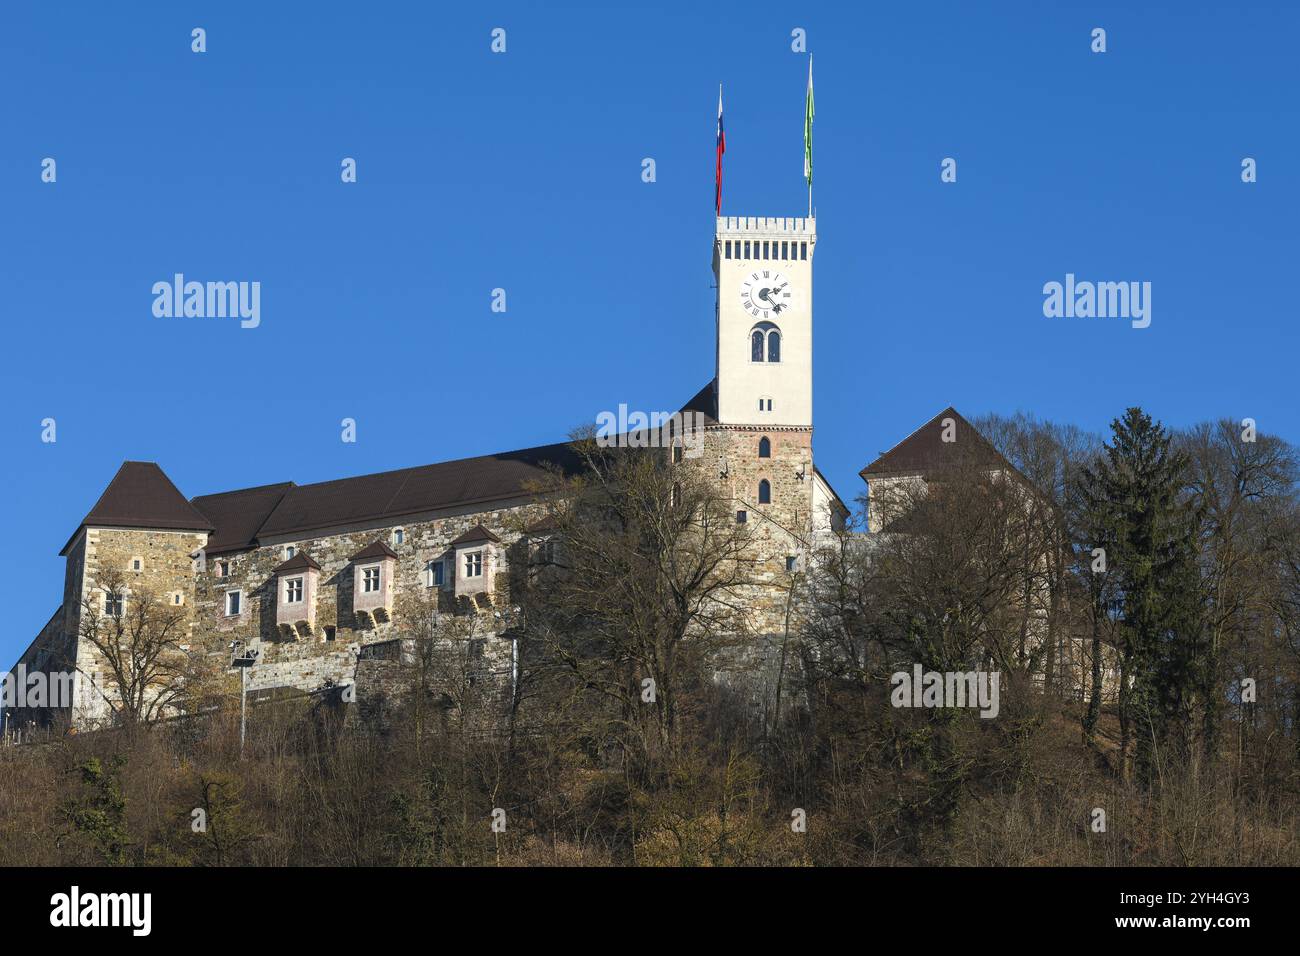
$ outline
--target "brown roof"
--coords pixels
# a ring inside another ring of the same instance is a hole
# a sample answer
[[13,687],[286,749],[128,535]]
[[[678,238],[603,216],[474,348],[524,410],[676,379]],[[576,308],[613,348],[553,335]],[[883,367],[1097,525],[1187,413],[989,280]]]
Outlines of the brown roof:
[[125,461],[60,553],[66,554],[80,531],[88,527],[115,527],[206,532],[214,530],[211,520],[189,503],[155,462]]
[[450,542],[449,547],[455,547],[466,544],[482,541],[486,541],[499,542],[501,539],[490,531],[485,528],[481,523],[472,528]]
[[548,463],[570,474],[581,470],[581,459],[567,442],[545,446],[308,485],[292,485],[258,531],[258,537],[287,536],[365,521],[391,519],[449,507],[527,495],[527,483],[545,478]]
[[[1010,467],[1005,458],[964,418],[953,407],[949,406],[906,438],[865,467],[859,474],[866,480],[873,475],[896,475],[921,474],[939,469],[963,465]],[[950,418],[954,422],[953,441],[943,442],[944,429],[943,420]]]
[[210,537],[205,552],[209,555],[251,548],[255,542],[258,531],[289,489],[293,487],[292,481],[270,485],[196,497],[191,502],[198,510],[208,517],[216,530]]
[[350,557],[350,561],[356,562],[373,559],[388,558],[396,559],[398,556],[394,551],[381,541],[377,540]]
[[320,565],[305,552],[299,551],[291,558],[282,563],[273,569],[272,573],[277,574],[308,569],[321,570]]
[[681,410],[682,412],[693,411],[698,412],[704,415],[707,423],[717,423],[717,407],[716,380],[710,380],[696,395],[691,398]]

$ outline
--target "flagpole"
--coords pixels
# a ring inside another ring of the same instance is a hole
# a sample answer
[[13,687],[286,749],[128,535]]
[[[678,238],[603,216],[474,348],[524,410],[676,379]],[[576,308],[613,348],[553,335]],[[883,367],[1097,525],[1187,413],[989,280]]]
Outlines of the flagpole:
[[812,152],[812,131],[814,111],[812,66],[812,56],[810,52],[809,59],[808,85],[806,94],[804,136],[805,142],[805,172],[808,188],[808,218],[811,219],[813,215],[813,191]]

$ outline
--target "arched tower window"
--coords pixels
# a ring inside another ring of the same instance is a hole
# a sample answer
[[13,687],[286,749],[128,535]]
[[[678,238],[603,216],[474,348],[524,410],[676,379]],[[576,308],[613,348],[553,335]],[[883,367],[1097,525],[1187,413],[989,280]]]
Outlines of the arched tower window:
[[781,334],[778,327],[769,322],[762,322],[752,328],[750,337],[751,345],[751,362],[780,362],[780,342]]
[[759,482],[758,493],[758,500],[760,504],[770,504],[771,500],[771,487],[768,480],[764,479]]
[[758,447],[758,457],[763,458],[771,458],[771,447],[770,440],[765,436],[760,439]]

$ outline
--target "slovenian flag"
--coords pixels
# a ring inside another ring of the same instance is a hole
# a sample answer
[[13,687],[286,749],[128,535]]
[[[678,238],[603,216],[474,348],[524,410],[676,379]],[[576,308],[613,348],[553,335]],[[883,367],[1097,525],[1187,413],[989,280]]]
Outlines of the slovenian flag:
[[804,133],[804,176],[810,189],[811,189],[813,177],[812,154],[814,110],[813,78],[812,71],[812,58],[810,53],[809,60],[809,69],[806,99]]
[[720,84],[719,95],[717,129],[715,186],[715,206],[716,214],[720,216],[721,200],[722,158],[725,151],[725,137],[723,121],[722,88]]

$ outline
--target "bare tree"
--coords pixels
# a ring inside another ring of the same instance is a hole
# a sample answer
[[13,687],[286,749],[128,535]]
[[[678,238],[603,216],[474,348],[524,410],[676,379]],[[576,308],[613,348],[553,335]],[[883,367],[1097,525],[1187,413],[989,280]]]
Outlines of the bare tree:
[[183,607],[168,605],[148,590],[127,590],[125,575],[113,569],[101,571],[94,588],[84,600],[79,636],[89,645],[106,670],[104,686],[98,689],[117,723],[150,723],[186,710],[186,704],[200,696],[210,674],[201,655],[185,646],[188,635],[188,617]]

